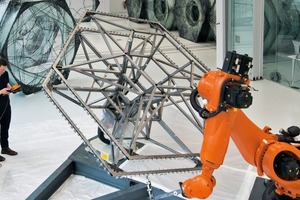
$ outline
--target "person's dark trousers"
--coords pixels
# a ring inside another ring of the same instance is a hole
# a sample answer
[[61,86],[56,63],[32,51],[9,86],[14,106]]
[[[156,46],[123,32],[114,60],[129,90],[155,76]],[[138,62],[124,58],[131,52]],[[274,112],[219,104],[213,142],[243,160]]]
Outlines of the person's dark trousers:
[[1,119],[0,118],[0,123],[1,141],[1,145],[2,149],[5,148],[9,147],[8,138],[9,136],[8,131],[9,133],[9,128],[11,120],[11,109],[10,105],[8,105],[5,110]]

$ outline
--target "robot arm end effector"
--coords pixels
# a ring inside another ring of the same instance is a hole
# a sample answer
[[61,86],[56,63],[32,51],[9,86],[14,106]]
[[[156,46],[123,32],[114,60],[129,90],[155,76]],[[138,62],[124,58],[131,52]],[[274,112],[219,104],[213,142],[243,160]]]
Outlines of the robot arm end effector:
[[226,94],[220,96],[224,98],[219,100],[224,101],[229,105],[236,108],[248,108],[252,103],[252,97],[248,85],[250,81],[249,78],[250,69],[253,67],[252,62],[252,58],[247,55],[241,55],[236,53],[235,51],[231,52],[227,51],[225,59],[221,70],[230,76],[230,80],[224,81],[224,91],[220,91]]
[[237,75],[241,77],[246,78],[248,79],[250,70],[253,67],[252,62],[252,58],[247,55],[242,55],[238,54],[234,51],[232,52],[228,51],[224,60],[222,71],[227,73],[230,74]]

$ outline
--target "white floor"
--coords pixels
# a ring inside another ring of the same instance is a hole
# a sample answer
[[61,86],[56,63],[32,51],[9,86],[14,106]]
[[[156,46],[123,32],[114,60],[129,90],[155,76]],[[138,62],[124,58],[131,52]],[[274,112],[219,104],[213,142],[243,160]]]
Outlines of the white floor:
[[[0,167],[0,200],[20,200],[25,199],[53,172],[57,169],[82,142],[79,136],[73,132],[67,123],[48,99],[42,91],[29,96],[19,93],[11,95],[11,101],[13,112],[12,122],[10,132],[10,147],[20,153],[16,156],[6,156],[6,161],[2,162],[2,167]],[[300,126],[299,118],[300,110],[300,91],[266,80],[254,81],[251,85],[259,91],[252,92],[254,99],[253,104],[250,108],[245,110],[246,114],[261,128],[267,125],[271,127],[274,133],[278,133],[280,128],[286,128],[292,125],[296,125]],[[254,167],[250,166],[244,161],[233,143],[231,143],[223,166],[215,172],[217,183],[213,193],[209,198],[215,200],[225,199],[236,200],[247,200],[249,196],[256,177],[256,172]],[[97,182],[78,176],[72,176],[53,196],[51,199],[92,199],[114,190],[113,188],[108,188]],[[155,176],[149,177],[153,185],[169,191],[179,189],[178,181],[183,181],[195,175],[196,174],[178,174]],[[200,43],[198,48],[192,51],[211,69],[215,69],[215,48],[203,48]],[[145,182],[147,181],[140,177],[131,177]],[[200,151],[201,141],[196,144]]]

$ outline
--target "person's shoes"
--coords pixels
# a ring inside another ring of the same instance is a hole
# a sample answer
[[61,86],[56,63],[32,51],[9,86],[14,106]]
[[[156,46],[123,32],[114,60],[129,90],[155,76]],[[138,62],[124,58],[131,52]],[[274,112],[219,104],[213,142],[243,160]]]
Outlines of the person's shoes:
[[8,147],[6,148],[2,148],[1,153],[3,154],[7,154],[13,156],[19,154],[17,152],[13,150]]
[[5,161],[5,157],[4,157],[0,155],[0,162]]

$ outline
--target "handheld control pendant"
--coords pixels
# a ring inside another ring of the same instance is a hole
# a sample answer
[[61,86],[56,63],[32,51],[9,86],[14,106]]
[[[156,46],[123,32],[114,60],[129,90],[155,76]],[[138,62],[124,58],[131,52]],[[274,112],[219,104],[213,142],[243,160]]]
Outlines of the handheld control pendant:
[[21,86],[19,85],[13,85],[10,90],[11,93],[16,93],[20,91],[21,90]]

